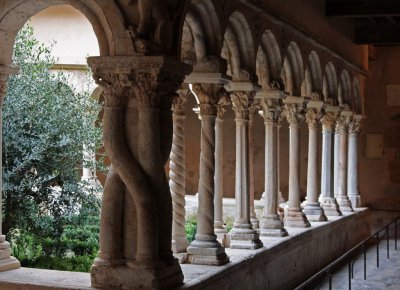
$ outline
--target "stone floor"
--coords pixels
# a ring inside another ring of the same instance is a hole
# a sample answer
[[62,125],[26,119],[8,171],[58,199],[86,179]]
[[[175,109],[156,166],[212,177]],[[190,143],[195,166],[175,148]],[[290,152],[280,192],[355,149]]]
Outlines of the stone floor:
[[[351,281],[351,289],[363,289],[378,290],[382,289],[391,290],[400,290],[400,223],[398,223],[397,234],[397,250],[395,250],[394,233],[394,226],[392,225],[389,237],[389,260],[387,257],[387,241],[383,231],[380,235],[382,239],[379,244],[379,268],[377,268],[376,240],[368,247],[366,258],[366,267],[367,279],[364,281],[364,264],[362,255],[357,259],[354,265],[354,277]],[[371,211],[372,227],[372,232],[374,233],[387,224],[394,217],[398,217],[400,213],[396,212],[385,212]],[[348,279],[349,275],[348,269],[348,265],[343,265],[334,275],[332,281],[332,289],[337,290],[344,290],[350,289]],[[322,290],[329,289],[329,285],[327,281],[315,289]]]

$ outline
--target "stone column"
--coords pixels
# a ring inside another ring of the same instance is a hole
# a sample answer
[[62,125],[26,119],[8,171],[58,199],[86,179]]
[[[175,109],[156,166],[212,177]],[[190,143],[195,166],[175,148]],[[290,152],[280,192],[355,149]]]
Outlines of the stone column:
[[89,57],[88,63],[92,70],[96,83],[102,87],[105,100],[103,122],[103,136],[106,153],[112,163],[106,182],[103,195],[100,226],[100,252],[91,269],[92,287],[116,289],[122,286],[131,289],[145,289],[174,288],[183,283],[183,275],[177,260],[173,256],[171,248],[172,226],[172,199],[164,167],[171,149],[172,141],[172,100],[185,75],[191,72],[190,66],[162,56],[123,56],[119,57]]
[[254,91],[232,91],[231,96],[235,113],[236,133],[236,156],[235,187],[236,209],[236,217],[233,228],[230,234],[231,240],[230,248],[249,249],[256,249],[262,247],[262,243],[256,230],[252,226],[250,219],[250,214],[249,161],[249,139],[248,135],[249,117],[249,111],[254,95]]
[[250,107],[249,112],[249,131],[248,135],[249,139],[249,181],[250,203],[250,220],[254,229],[259,229],[259,221],[256,215],[255,208],[255,202],[254,179],[254,137],[253,133],[254,119],[254,115],[260,108],[260,107],[257,101],[253,101]]
[[334,143],[333,162],[333,190],[335,198],[337,198],[338,194],[339,175],[339,171],[340,147],[340,137],[339,133],[335,130],[333,137],[334,139]]
[[336,124],[336,132],[340,135],[339,160],[338,190],[337,197],[336,197],[339,207],[342,212],[352,212],[353,210],[349,199],[347,193],[347,167],[348,139],[348,126],[350,122],[350,117],[352,113],[347,111],[343,111]]
[[281,101],[278,93],[278,96],[271,95],[267,97],[262,98],[260,102],[262,109],[260,112],[264,119],[265,129],[265,187],[264,206],[262,218],[260,220],[260,232],[261,236],[275,236],[282,237],[288,235],[278,214],[278,174],[278,138],[277,140],[278,123],[281,113]]
[[301,97],[289,97],[284,100],[285,106],[284,112],[290,128],[289,163],[289,186],[288,207],[284,218],[285,226],[288,227],[309,227],[311,226],[306,216],[302,211],[300,203],[300,127],[301,123],[304,119],[303,114],[304,107],[303,105],[304,99]]
[[173,253],[179,253],[186,252],[186,248],[190,245],[186,237],[185,226],[185,147],[185,121],[186,117],[185,112],[185,104],[187,100],[189,92],[190,92],[188,88],[183,88],[178,91],[179,95],[174,98],[172,106],[173,130],[172,149],[170,155],[170,161],[169,165],[170,169],[169,176],[169,185],[171,190],[173,211],[172,236],[172,249]]
[[318,127],[321,116],[321,110],[323,103],[322,101],[309,101],[307,105],[306,120],[308,126],[309,132],[308,155],[307,185],[307,195],[305,203],[303,204],[305,213],[309,221],[315,221],[315,222],[327,220],[323,209],[318,201],[318,159]]
[[361,197],[359,193],[358,176],[358,135],[359,135],[362,116],[360,115],[354,115],[348,129],[349,133],[348,156],[348,196],[351,202],[353,208],[361,207]]
[[224,145],[223,138],[224,138],[223,133],[223,116],[225,112],[227,107],[231,105],[231,101],[227,95],[225,95],[219,100],[217,110],[217,115],[215,129],[215,174],[214,181],[215,185],[214,206],[214,230],[217,235],[218,239],[223,240],[224,236],[227,232],[224,225],[223,210],[223,188],[224,184],[223,179],[223,164],[224,160],[223,155],[223,149]]
[[188,257],[189,262],[193,264],[220,265],[227,263],[229,260],[225,252],[225,248],[218,242],[214,233],[214,198],[215,186],[214,182],[215,162],[215,122],[217,114],[217,104],[220,97],[222,88],[220,84],[202,84],[196,83],[192,85],[192,90],[198,99],[200,108],[201,126],[201,144],[200,167],[200,176],[198,194],[197,229],[195,239],[187,249]]
[[[20,263],[15,257],[11,256],[11,252],[10,243],[6,241],[5,236],[2,231],[2,178],[0,178],[0,272],[15,269],[20,267]],[[3,101],[6,95],[9,75],[15,74],[19,71],[17,67],[4,65],[0,65],[0,144],[2,144],[2,111]],[[0,173],[2,173],[2,146],[0,146]]]
[[335,127],[337,116],[337,107],[329,106],[325,110],[325,112],[321,118],[322,128],[322,157],[321,180],[321,193],[319,199],[320,203],[324,210],[326,216],[338,216],[342,215],[336,200],[334,196],[333,186],[332,153],[333,143],[332,145],[333,133]]

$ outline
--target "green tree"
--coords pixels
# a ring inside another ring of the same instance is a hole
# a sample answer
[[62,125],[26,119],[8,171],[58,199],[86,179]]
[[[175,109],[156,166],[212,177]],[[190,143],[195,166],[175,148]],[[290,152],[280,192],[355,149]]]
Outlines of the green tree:
[[[60,241],[65,226],[81,206],[98,208],[99,199],[80,180],[82,166],[88,167],[94,164],[83,164],[82,157],[84,143],[88,150],[97,150],[101,144],[101,129],[98,123],[99,103],[89,98],[89,93],[78,93],[69,85],[67,76],[63,73],[52,70],[55,60],[51,55],[51,45],[42,44],[34,38],[33,29],[27,24],[19,33],[15,42],[13,61],[20,69],[19,74],[10,77],[8,93],[4,101],[3,110],[3,187],[4,230],[27,231],[45,239],[51,238]],[[56,252],[61,250],[56,248]]]

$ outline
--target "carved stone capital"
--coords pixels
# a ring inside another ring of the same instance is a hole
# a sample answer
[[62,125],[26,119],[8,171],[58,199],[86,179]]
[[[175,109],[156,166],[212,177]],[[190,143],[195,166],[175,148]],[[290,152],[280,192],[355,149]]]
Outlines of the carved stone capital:
[[231,92],[231,97],[235,114],[236,119],[243,119],[248,120],[249,118],[250,108],[251,104],[253,101],[255,93],[254,91],[235,91]]
[[260,103],[258,99],[255,99],[251,104],[249,110],[249,125],[251,126],[253,125],[254,117],[255,113],[259,111],[261,108],[261,107]]
[[[123,106],[127,98],[133,91],[134,95],[139,101],[139,105],[143,107],[160,107],[160,103],[164,104],[169,109],[176,91],[186,75],[191,72],[191,66],[163,56],[120,56],[118,57],[88,57],[88,63],[92,70],[96,83],[102,86],[104,90],[106,105],[111,106]],[[160,99],[167,96],[167,102]]]
[[263,117],[265,122],[274,122],[278,123],[282,121],[282,107],[281,100],[276,98],[264,98],[261,103],[262,111],[262,115]]
[[199,103],[200,111],[200,115],[208,115],[217,116],[217,109],[218,103],[221,97],[226,93],[224,89],[222,84],[208,83],[193,83],[192,86],[192,90],[196,95],[198,99]]
[[349,123],[348,128],[348,133],[352,135],[358,135],[360,133],[361,125],[361,119],[357,118],[353,118],[351,122]]
[[224,94],[219,100],[218,102],[217,109],[217,116],[218,118],[222,118],[228,107],[232,105],[232,103],[230,99],[228,94]]
[[321,118],[322,114],[321,115],[321,110],[316,108],[308,108],[305,115],[305,118],[309,128],[318,128],[319,122]]
[[348,127],[350,122],[349,117],[344,116],[340,116],[337,120],[336,122],[336,126],[335,130],[337,134],[346,134],[348,130]]
[[181,86],[177,91],[177,95],[174,98],[172,103],[172,107],[171,109],[174,114],[179,115],[185,115],[185,105],[187,102],[189,94],[191,93],[190,90],[187,85],[183,85],[185,86]]
[[300,125],[304,120],[304,112],[303,105],[295,103],[286,103],[284,107],[284,113],[288,122],[290,126],[300,126]]
[[337,117],[337,113],[333,112],[325,112],[322,117],[321,120],[322,126],[324,131],[328,131],[332,132],[335,128]]

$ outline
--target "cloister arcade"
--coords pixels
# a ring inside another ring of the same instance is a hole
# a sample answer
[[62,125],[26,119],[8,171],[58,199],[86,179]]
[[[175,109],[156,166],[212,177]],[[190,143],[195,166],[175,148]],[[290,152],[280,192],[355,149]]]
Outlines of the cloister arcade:
[[[185,253],[184,263],[219,266],[231,261],[216,234],[229,235],[231,249],[250,251],[263,247],[262,237],[284,237],[288,235],[287,228],[307,228],[314,222],[323,222],[361,207],[361,198],[358,186],[358,136],[363,116],[363,89],[367,72],[294,26],[268,13],[258,1],[222,1],[214,0],[173,1],[39,0],[0,0],[0,97],[5,97],[8,76],[19,72],[12,62],[13,44],[18,31],[31,16],[52,5],[69,4],[84,14],[91,23],[98,39],[101,55],[88,57],[88,64],[98,85],[102,87],[105,101],[103,123],[104,145],[111,164],[104,189],[101,214],[100,250],[91,270],[92,287],[135,289],[167,289],[181,286],[184,278],[181,267],[173,254]],[[195,98],[198,107],[193,108],[201,123],[198,199],[197,232],[194,241],[189,245],[184,229],[185,219],[185,131],[185,114],[189,98]],[[252,120],[257,113],[264,119],[265,145],[264,202],[263,213],[259,220],[254,216],[254,178],[252,137],[256,134]],[[224,114],[227,108],[232,108],[235,114],[236,140],[235,176],[229,180],[223,179]],[[279,173],[279,153],[282,149],[289,151],[288,200],[282,221],[278,213]],[[222,199],[224,182],[235,182],[236,216],[233,228],[228,234],[224,227]],[[0,242],[0,269],[4,271],[19,267],[19,262],[10,255],[9,244],[2,234]],[[300,131],[308,128],[308,161],[307,168],[300,166]],[[301,204],[300,189],[300,174],[307,171],[307,200]],[[289,149],[279,146],[281,126],[289,126]],[[169,180],[163,169],[169,158]],[[318,161],[318,151],[322,152],[322,163]],[[322,147],[317,143],[322,133]]]

